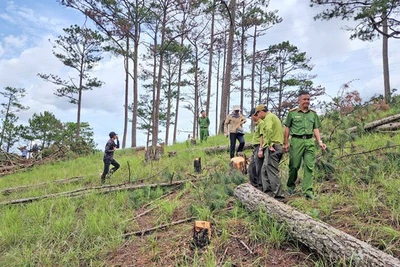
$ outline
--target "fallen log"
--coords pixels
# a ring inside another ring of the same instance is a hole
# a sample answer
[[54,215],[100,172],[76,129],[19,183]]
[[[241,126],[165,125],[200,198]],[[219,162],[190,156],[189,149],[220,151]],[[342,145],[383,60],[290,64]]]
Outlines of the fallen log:
[[60,184],[71,183],[84,179],[85,178],[81,176],[79,177],[75,177],[58,180],[56,180],[50,183],[48,182],[39,183],[31,185],[21,186],[14,187],[8,188],[3,189],[0,193],[7,195],[13,192],[18,191],[22,191],[26,189],[28,189],[40,187],[45,186],[52,183]]
[[[220,146],[210,147],[205,149],[205,153],[208,154],[224,152],[228,152],[229,150],[229,145],[225,145],[227,146]],[[250,143],[245,143],[244,150],[248,149],[252,149],[252,144]],[[236,150],[238,147],[239,146],[236,146]]]
[[382,124],[384,125],[377,126],[374,130],[381,131],[392,131],[400,129],[400,122],[391,122],[393,123]]
[[[397,115],[394,115],[381,119],[365,124],[363,128],[364,128],[365,131],[369,131],[377,127],[378,126],[382,125],[398,120],[400,120],[400,114],[395,114]],[[357,130],[357,126],[355,126],[347,129],[349,133],[355,132]]]
[[274,199],[256,189],[249,184],[241,184],[234,191],[234,196],[250,210],[255,210],[261,208],[265,208],[269,215],[278,222],[284,224],[288,232],[297,240],[334,262],[338,262],[342,260],[351,261],[352,266],[400,266],[400,260],[383,252],[360,240],[323,222],[316,221],[311,217],[299,212],[293,208]]
[[32,202],[44,199],[47,199],[59,197],[80,197],[88,194],[92,192],[95,193],[100,193],[105,194],[118,191],[130,190],[134,190],[143,188],[147,187],[154,188],[161,186],[162,187],[179,185],[196,180],[196,181],[202,178],[198,178],[196,179],[188,179],[169,183],[149,184],[126,184],[98,186],[94,187],[85,188],[81,188],[76,190],[45,195],[40,196],[21,199],[17,199],[8,201],[0,202],[0,206],[2,205],[19,204]]

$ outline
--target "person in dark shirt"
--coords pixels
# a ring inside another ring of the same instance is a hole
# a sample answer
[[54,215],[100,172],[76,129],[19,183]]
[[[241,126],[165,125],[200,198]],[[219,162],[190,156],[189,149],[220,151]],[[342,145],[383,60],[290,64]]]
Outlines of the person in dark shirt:
[[[118,135],[114,132],[110,132],[109,135],[110,139],[108,141],[105,146],[105,151],[103,159],[104,165],[104,169],[101,178],[101,183],[104,184],[105,180],[107,174],[111,174],[118,170],[120,166],[120,165],[114,158],[114,152],[118,147],[119,149],[119,144]],[[114,166],[111,170],[109,170],[110,166],[110,164]],[[116,144],[115,142],[116,139]]]

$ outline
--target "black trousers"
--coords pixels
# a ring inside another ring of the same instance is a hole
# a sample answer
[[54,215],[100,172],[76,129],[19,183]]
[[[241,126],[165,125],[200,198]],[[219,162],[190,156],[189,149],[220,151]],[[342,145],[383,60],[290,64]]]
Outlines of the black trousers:
[[252,185],[259,189],[263,189],[262,188],[261,171],[264,159],[258,157],[259,147],[261,145],[255,145],[254,148],[253,153],[251,157],[250,168],[249,166],[250,172],[250,181]]
[[113,165],[112,172],[114,172],[119,169],[120,165],[116,160],[112,159],[103,159],[104,164],[104,168],[103,173],[101,177],[101,180],[103,184],[106,176],[109,172],[110,165]]
[[242,152],[245,144],[244,135],[240,134],[232,133],[230,133],[230,158],[233,158],[235,155],[236,140],[240,141],[239,142],[239,146],[237,150],[237,152]]

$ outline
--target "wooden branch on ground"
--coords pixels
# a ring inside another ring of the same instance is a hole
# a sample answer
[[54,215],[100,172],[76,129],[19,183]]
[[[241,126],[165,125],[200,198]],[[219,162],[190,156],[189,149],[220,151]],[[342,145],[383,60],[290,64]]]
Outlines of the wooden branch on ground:
[[349,154],[344,155],[338,158],[338,159],[342,159],[342,158],[354,156],[364,154],[371,153],[377,151],[386,149],[399,147],[400,145],[393,145],[389,146],[381,147],[367,151],[365,151]]
[[[205,153],[208,154],[224,152],[228,152],[229,150],[229,145],[225,145],[227,146],[220,146],[210,147],[205,149]],[[250,143],[245,143],[244,150],[248,149],[252,149],[252,144]],[[238,147],[239,146],[236,146],[236,150]]]
[[169,227],[191,221],[195,219],[195,217],[192,217],[181,220],[172,222],[168,224],[164,224],[154,227],[138,231],[124,234],[122,236],[126,238],[127,238],[134,235],[138,236],[142,236],[157,230]]
[[253,252],[246,244],[246,243],[239,238],[236,239],[239,241],[240,245],[241,244],[248,250],[250,254],[253,254]]
[[155,199],[143,205],[142,208],[143,209],[149,206],[154,203],[154,202],[163,198],[172,194],[173,193],[175,192],[173,191],[169,191],[171,192],[166,192],[168,193],[164,194],[158,198]]
[[179,185],[183,184],[187,182],[193,181],[196,179],[187,179],[185,180],[177,181],[170,183],[148,184],[128,184],[110,185],[100,186],[85,188],[81,188],[76,190],[45,195],[34,197],[21,199],[17,199],[8,201],[0,202],[0,205],[19,204],[23,203],[27,203],[44,199],[47,199],[59,197],[80,197],[92,192],[97,193],[102,193],[104,194],[118,191],[133,190],[139,189],[147,187],[154,188],[159,187],[166,187]]
[[256,189],[249,184],[241,184],[234,191],[234,196],[250,210],[256,210],[260,208],[265,208],[268,214],[279,223],[283,223],[291,236],[315,251],[335,262],[342,260],[351,261],[352,265],[357,266],[400,266],[400,260],[373,247],[367,243],[360,240],[323,222],[316,221],[311,217],[305,214],[299,212],[293,208],[274,199]]
[[3,189],[0,193],[7,195],[13,192],[17,191],[21,191],[26,189],[35,188],[47,185],[52,183],[61,184],[70,183],[78,181],[83,179],[85,178],[81,176],[79,177],[75,177],[58,180],[56,180],[50,183],[50,182],[37,183],[37,184],[22,186],[15,187]]
[[[368,123],[364,126],[364,130],[367,131],[369,131],[381,125],[389,123],[400,119],[400,114],[395,114],[397,115],[394,115],[381,119]],[[355,127],[348,128],[347,131],[350,133],[354,132],[357,130],[357,126],[353,126]]]

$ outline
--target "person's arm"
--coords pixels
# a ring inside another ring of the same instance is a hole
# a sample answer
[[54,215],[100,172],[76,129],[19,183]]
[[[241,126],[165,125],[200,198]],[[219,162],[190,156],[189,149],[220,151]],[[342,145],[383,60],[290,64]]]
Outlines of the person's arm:
[[224,125],[224,133],[227,137],[228,135],[228,124],[230,123],[229,114],[228,116],[225,120]]
[[313,129],[314,135],[316,140],[321,148],[321,149],[325,150],[326,148],[326,143],[325,145],[321,139],[320,134],[320,132],[318,128],[314,128],[316,129]]
[[272,121],[270,120],[268,121],[266,121],[263,133],[264,145],[267,148],[272,151],[274,151],[274,149],[271,142],[272,142],[271,138],[272,134]]
[[260,140],[260,144],[257,156],[260,158],[263,158],[264,154],[263,156],[263,148],[264,142],[263,133],[264,123],[262,122],[260,122],[259,129]]
[[289,139],[291,123],[291,112],[289,112],[287,116],[284,124],[285,128],[284,131],[283,150],[284,152],[288,152],[289,150]]
[[284,152],[288,152],[289,150],[289,138],[290,128],[287,126],[285,126],[284,133],[284,141],[283,148]]
[[326,145],[322,142],[319,129],[320,129],[322,125],[321,124],[319,117],[316,113],[315,115],[315,119],[313,127],[313,132],[316,140],[321,148],[324,150],[326,149]]
[[245,124],[247,122],[246,118],[242,115],[241,114],[242,119],[241,117],[241,124]]
[[117,140],[116,148],[118,148],[119,150],[120,145],[118,137],[116,140]]
[[210,123],[210,121],[208,117],[207,118],[207,127],[209,127]]

